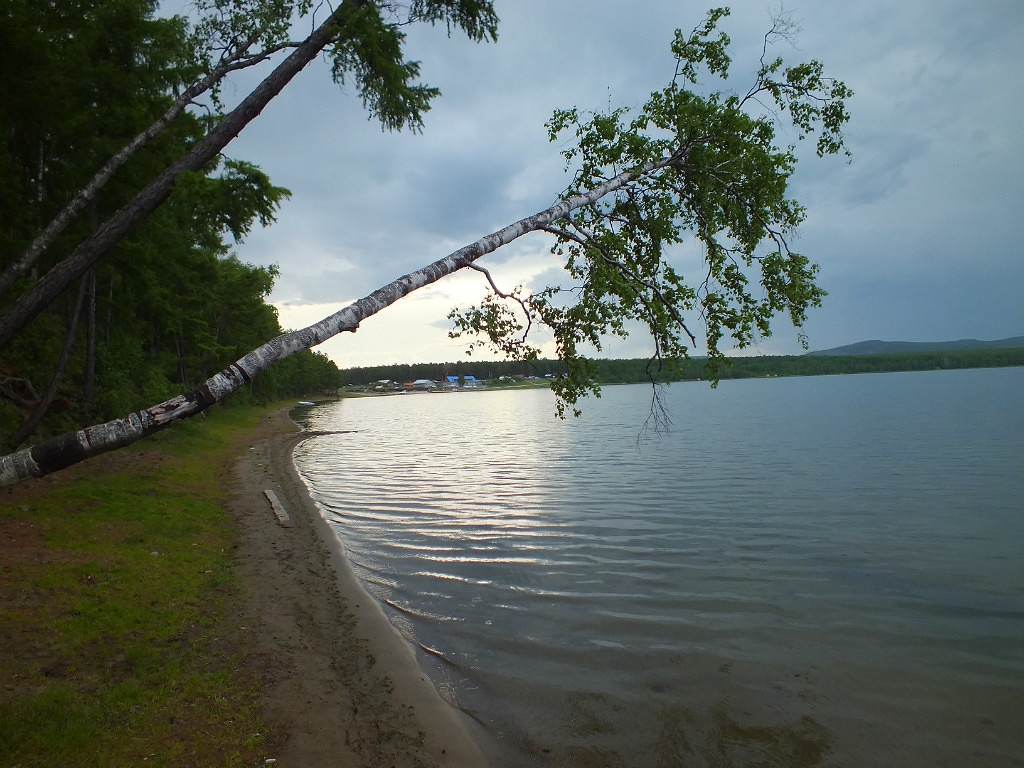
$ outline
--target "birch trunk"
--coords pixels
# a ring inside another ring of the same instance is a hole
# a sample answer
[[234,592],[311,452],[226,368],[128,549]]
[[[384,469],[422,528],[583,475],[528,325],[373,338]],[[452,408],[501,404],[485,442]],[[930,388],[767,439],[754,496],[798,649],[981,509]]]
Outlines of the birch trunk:
[[95,233],[52,269],[13,304],[0,320],[0,349],[72,282],[81,276],[124,237],[130,230],[168,197],[176,180],[183,172],[200,170],[239,134],[294,77],[336,37],[338,24],[354,6],[364,5],[358,0],[349,0],[342,4],[232,111],[206,136],[195,144],[176,164],[166,170],[112,217]]
[[540,230],[580,207],[591,204],[645,175],[679,161],[679,154],[650,162],[639,168],[624,172],[584,194],[575,196],[482,238],[421,269],[400,278],[310,326],[278,337],[254,350],[199,386],[170,400],[118,419],[50,439],[30,448],[0,458],[0,486],[11,485],[29,478],[43,476],[105,452],[126,446],[197,414],[239,389],[276,363],[301,351],[311,348],[344,331],[354,332],[362,320],[379,312],[414,291],[468,266],[480,258],[530,232]]
[[240,55],[222,62],[204,78],[190,87],[151,125],[132,139],[104,164],[81,190],[49,223],[21,255],[0,274],[0,294],[4,293],[23,275],[84,207],[94,200],[98,192],[129,159],[166,129],[191,102],[211,88],[229,72],[237,69]]

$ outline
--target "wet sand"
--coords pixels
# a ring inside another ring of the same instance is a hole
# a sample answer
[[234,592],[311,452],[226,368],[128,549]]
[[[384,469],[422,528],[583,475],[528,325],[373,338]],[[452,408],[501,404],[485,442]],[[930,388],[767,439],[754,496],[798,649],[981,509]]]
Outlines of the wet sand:
[[[263,680],[263,717],[284,739],[273,756],[276,766],[293,767],[432,766],[470,768],[487,764],[481,751],[470,735],[471,722],[442,699],[417,663],[411,647],[388,622],[378,604],[368,596],[352,572],[333,533],[319,513],[293,465],[292,450],[303,437],[284,409],[265,416],[233,468],[231,509],[239,525],[238,564],[247,589],[245,612],[258,623],[245,632],[252,638],[249,649],[253,672]],[[264,491],[272,490],[290,519],[290,527],[279,522]]]

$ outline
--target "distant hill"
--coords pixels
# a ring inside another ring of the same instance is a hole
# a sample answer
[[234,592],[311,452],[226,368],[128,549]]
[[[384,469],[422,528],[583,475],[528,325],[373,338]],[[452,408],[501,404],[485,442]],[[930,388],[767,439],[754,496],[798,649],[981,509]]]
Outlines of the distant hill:
[[846,356],[880,354],[895,354],[911,352],[921,352],[951,350],[994,349],[1019,348],[1024,346],[1024,335],[998,340],[987,341],[974,339],[963,339],[954,341],[934,342],[918,342],[869,340],[826,350],[809,352],[808,355],[825,356]]

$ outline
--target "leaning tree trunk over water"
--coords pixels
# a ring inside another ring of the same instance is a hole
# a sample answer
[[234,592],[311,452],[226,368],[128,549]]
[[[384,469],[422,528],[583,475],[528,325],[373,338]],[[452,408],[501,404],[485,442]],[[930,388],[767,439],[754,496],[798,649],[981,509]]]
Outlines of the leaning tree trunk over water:
[[282,335],[254,350],[199,386],[172,399],[122,418],[59,436],[0,459],[0,486],[11,485],[26,479],[46,475],[102,453],[126,446],[195,415],[227,397],[276,363],[301,351],[311,348],[344,331],[354,332],[362,320],[379,312],[414,291],[473,264],[476,260],[530,232],[541,230],[579,208],[588,205],[650,173],[682,161],[682,152],[677,153],[624,172],[584,194],[574,196],[472,243],[429,265],[396,280],[307,328]]

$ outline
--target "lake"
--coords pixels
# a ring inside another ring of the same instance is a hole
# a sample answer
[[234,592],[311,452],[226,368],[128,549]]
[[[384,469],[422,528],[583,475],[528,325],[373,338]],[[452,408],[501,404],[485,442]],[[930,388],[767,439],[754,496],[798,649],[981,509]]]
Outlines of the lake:
[[497,766],[943,766],[995,768],[1024,765],[1024,368],[724,381],[716,391],[701,382],[672,384],[662,395],[673,422],[668,432],[644,431],[653,389],[642,384],[606,387],[601,398],[586,400],[582,418],[558,421],[548,390],[488,391],[349,399],[315,407],[301,417],[307,429],[338,432],[309,439],[296,448],[295,463],[369,592],[383,603],[393,623],[419,650],[421,662],[447,699],[473,717]]

